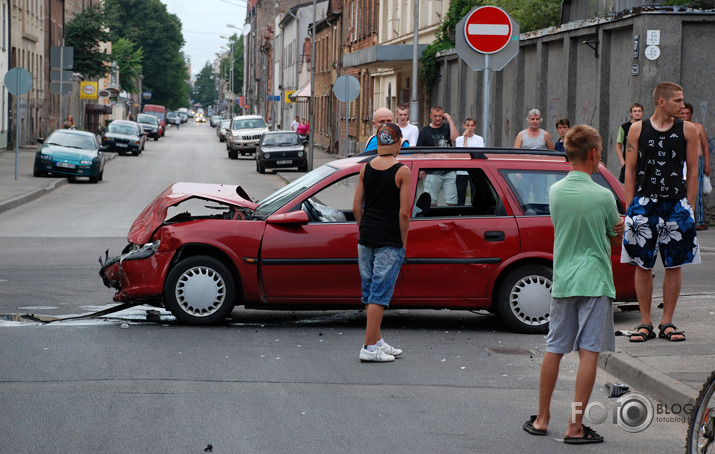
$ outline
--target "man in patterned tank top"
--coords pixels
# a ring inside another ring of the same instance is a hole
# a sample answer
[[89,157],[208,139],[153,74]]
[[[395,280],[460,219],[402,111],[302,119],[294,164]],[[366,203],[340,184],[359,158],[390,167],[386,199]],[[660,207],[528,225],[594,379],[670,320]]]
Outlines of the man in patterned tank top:
[[[663,82],[656,87],[653,96],[655,111],[651,118],[634,123],[629,130],[626,149],[625,192],[626,200],[630,202],[626,216],[626,227],[623,244],[621,262],[636,265],[635,284],[641,315],[641,323],[630,337],[630,342],[644,342],[655,337],[651,315],[651,306],[653,287],[652,269],[655,264],[658,248],[665,270],[663,285],[663,313],[659,329],[659,337],[671,341],[685,341],[685,336],[672,322],[682,282],[681,265],[700,263],[700,255],[692,207],[698,190],[698,135],[694,125],[679,118],[680,111],[684,108],[682,87],[672,82]],[[683,163],[687,163],[687,178],[682,180]]]

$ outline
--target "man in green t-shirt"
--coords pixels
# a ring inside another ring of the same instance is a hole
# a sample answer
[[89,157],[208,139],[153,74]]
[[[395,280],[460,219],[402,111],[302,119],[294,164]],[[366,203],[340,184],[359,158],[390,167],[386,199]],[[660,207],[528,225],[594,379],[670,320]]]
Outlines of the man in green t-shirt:
[[592,429],[582,424],[583,413],[587,405],[595,382],[598,356],[600,351],[614,351],[615,345],[612,305],[615,293],[610,257],[612,248],[620,245],[624,224],[619,215],[613,193],[592,181],[591,174],[598,172],[601,157],[602,143],[599,133],[589,125],[578,125],[565,135],[565,150],[571,162],[571,170],[567,176],[550,187],[549,195],[551,216],[554,227],[554,253],[552,299],[546,349],[541,368],[538,413],[523,424],[523,429],[533,435],[545,435],[550,418],[550,402],[558,377],[559,365],[563,355],[571,351],[578,351],[580,359],[571,418],[564,439],[564,443],[575,444],[599,443],[604,439]]

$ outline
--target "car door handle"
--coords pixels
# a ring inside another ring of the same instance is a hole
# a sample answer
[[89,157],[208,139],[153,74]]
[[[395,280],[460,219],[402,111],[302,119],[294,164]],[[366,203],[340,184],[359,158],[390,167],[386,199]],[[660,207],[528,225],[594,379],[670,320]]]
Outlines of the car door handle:
[[505,239],[505,233],[502,231],[486,231],[484,237],[486,241],[504,241]]

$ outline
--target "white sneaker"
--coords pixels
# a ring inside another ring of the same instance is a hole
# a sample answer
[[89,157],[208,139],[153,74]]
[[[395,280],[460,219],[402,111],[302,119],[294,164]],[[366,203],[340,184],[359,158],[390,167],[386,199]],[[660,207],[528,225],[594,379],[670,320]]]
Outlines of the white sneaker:
[[391,346],[385,342],[382,347],[377,347],[385,353],[396,357],[402,354],[403,351],[401,349],[395,348]]
[[372,352],[365,348],[361,348],[360,351],[359,358],[361,362],[390,362],[395,360],[394,356],[387,354],[379,348]]

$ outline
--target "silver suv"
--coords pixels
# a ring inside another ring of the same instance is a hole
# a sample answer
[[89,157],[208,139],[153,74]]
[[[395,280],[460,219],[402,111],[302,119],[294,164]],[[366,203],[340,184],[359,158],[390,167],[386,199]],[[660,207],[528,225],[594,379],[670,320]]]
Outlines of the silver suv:
[[236,116],[232,118],[229,131],[226,137],[226,143],[229,159],[237,159],[239,151],[242,156],[255,152],[263,133],[269,130],[267,125],[262,117],[257,115],[248,115],[244,116]]

